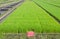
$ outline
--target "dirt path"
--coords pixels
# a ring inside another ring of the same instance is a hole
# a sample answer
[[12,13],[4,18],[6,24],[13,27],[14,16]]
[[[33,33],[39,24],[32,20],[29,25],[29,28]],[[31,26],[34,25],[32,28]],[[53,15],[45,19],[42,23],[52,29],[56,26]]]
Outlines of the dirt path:
[[[4,15],[0,17],[0,23],[10,14],[19,6],[25,1],[23,0],[19,1],[18,3],[16,3],[9,5],[13,7],[9,10],[8,9],[8,13],[7,11],[5,15],[4,13]],[[7,6],[6,5],[6,7],[7,7]]]

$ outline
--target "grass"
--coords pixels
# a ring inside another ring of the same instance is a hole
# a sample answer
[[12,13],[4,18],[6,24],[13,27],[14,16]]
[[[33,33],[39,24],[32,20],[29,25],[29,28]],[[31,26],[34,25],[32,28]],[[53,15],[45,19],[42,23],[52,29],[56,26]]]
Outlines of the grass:
[[[41,1],[52,4],[59,6],[60,6],[60,0],[40,0]],[[36,0],[38,1],[40,1],[38,0]]]
[[44,33],[42,32],[47,33],[60,32],[59,28],[60,30],[60,26],[58,22],[57,24],[57,21],[56,21],[50,16],[41,8],[37,6],[34,2],[30,1],[25,1],[22,5],[17,8],[14,12],[11,12],[13,13],[9,15],[0,25],[0,32],[11,33],[17,33],[19,29],[19,32],[23,33],[27,33],[26,32],[31,30],[34,29],[36,31],[34,32],[40,33]]
[[[59,12],[60,8],[55,6],[56,6],[50,5],[52,1],[54,3],[56,4],[53,0],[51,1],[51,2],[49,1],[50,4],[47,3],[47,1],[45,0],[46,2],[45,2],[41,0],[38,1],[38,0],[34,0],[35,2],[42,6],[42,7],[45,8],[47,11],[49,11],[50,13],[56,17],[60,20],[60,15],[59,14],[60,14],[60,11]],[[58,1],[57,1],[58,2]],[[60,1],[59,2],[60,2]],[[57,4],[58,4],[58,3]]]

